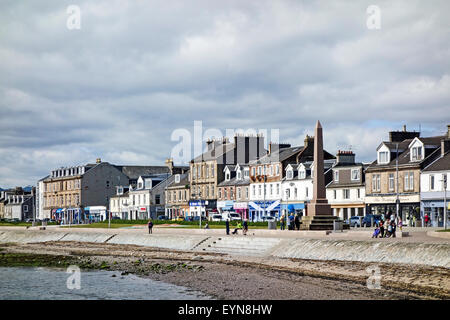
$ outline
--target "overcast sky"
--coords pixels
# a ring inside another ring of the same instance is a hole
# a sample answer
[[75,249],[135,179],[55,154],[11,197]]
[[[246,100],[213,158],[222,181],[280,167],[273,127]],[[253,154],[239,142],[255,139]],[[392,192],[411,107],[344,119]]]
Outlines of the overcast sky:
[[[359,161],[372,161],[380,141],[388,139],[388,130],[399,130],[405,123],[408,129],[422,129],[422,136],[443,134],[450,119],[450,1],[241,1],[75,1],[30,1],[2,0],[0,4],[0,181],[0,187],[34,184],[54,168],[91,162],[98,158],[115,164],[162,165],[177,142],[170,139],[174,129],[183,128],[193,132],[194,120],[202,120],[204,128],[231,129],[280,129],[280,141],[302,146],[305,133],[312,135],[315,123],[319,118],[324,128],[324,147],[330,152],[351,148]],[[73,3],[81,8],[81,29],[68,30],[66,8]],[[368,6],[374,4],[381,9],[381,30],[368,30],[366,23]]]

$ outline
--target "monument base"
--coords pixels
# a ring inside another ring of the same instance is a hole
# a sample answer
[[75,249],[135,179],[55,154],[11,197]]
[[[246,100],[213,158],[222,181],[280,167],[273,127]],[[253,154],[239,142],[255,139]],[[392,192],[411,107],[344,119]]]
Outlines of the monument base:
[[[309,216],[303,216],[301,220],[300,230],[333,230],[334,228],[333,222],[339,220],[339,217],[338,217],[331,215],[321,215],[311,216],[307,215]],[[349,225],[344,223],[343,228],[345,229],[349,229]]]

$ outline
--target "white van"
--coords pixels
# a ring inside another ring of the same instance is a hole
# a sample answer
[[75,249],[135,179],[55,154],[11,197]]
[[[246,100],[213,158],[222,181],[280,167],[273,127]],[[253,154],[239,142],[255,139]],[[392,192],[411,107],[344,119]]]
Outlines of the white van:
[[228,219],[231,221],[236,220],[241,220],[241,215],[235,212],[225,212],[223,213],[222,214],[222,220],[225,221]]

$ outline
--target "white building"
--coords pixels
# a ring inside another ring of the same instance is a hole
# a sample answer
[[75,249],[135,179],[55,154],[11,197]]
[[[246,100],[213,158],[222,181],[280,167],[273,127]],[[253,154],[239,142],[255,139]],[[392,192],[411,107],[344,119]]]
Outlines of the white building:
[[326,194],[328,202],[331,206],[333,211],[333,215],[337,216],[344,220],[348,219],[353,216],[365,216],[365,187],[364,170],[367,165],[355,162],[355,154],[350,151],[338,151],[336,158],[336,163],[332,168],[332,179],[326,187]]
[[[442,227],[444,223],[444,208],[447,207],[447,218],[450,207],[449,203],[450,193],[450,142],[450,138],[441,142],[441,156],[423,169],[420,176],[420,193],[421,201],[420,205],[422,218],[427,214],[431,219],[431,225],[435,227]],[[446,203],[444,203],[444,191],[445,179],[446,181]],[[448,219],[447,225],[450,225],[450,219]]]

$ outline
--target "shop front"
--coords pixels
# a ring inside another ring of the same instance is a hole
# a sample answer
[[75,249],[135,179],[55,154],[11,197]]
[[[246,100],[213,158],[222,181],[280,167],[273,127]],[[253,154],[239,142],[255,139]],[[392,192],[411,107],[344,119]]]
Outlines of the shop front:
[[89,207],[85,207],[85,215],[88,221],[92,223],[95,222],[107,221],[107,216],[106,207],[104,206],[93,206]]
[[281,209],[280,200],[268,200],[266,201],[251,201],[248,203],[249,209],[249,220],[253,222],[265,221],[267,216],[273,217],[279,219],[281,215]]
[[[415,221],[421,220],[420,207],[420,197],[417,193],[413,195],[399,195],[399,215],[402,220],[404,225],[412,226]],[[377,196],[379,197],[366,196],[366,214],[382,215],[387,218],[391,214],[396,214],[396,196],[392,195],[387,196]]]
[[240,214],[241,218],[244,219],[250,219],[249,216],[248,203],[246,202],[236,202],[233,204],[233,208],[236,213]]
[[229,200],[225,201],[217,201],[217,209],[220,214],[227,212],[234,211],[234,201],[232,200]]
[[281,209],[282,207],[282,214],[293,215],[297,214],[300,217],[304,215],[305,215],[305,203],[301,202],[302,203],[296,203],[282,204]]
[[189,203],[189,214],[191,217],[198,216],[208,217],[211,214],[217,213],[217,201],[215,200],[190,200]]
[[[436,227],[444,227],[444,200],[425,200],[421,202],[421,217],[423,220],[426,214],[430,218],[430,222],[429,226]],[[447,225],[450,225],[449,213],[450,207],[450,203],[447,203]]]

